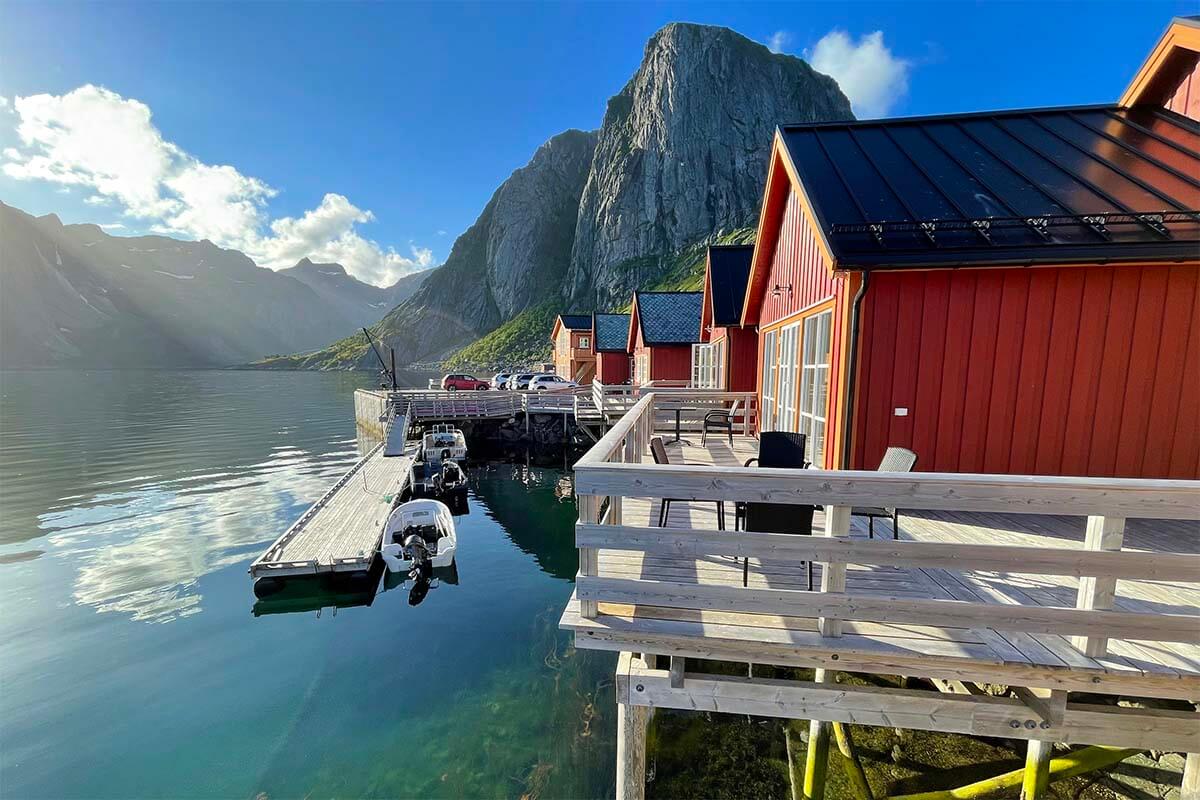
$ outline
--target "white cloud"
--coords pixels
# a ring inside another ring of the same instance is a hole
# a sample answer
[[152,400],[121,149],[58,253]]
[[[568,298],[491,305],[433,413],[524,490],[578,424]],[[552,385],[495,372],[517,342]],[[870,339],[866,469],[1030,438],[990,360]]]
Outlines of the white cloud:
[[775,53],[783,53],[789,46],[793,39],[792,33],[786,30],[777,30],[767,39],[767,45],[770,50]]
[[809,60],[814,69],[832,76],[850,101],[857,116],[867,118],[885,116],[890,110],[907,92],[908,76],[912,66],[910,61],[896,57],[884,43],[882,30],[861,36],[856,45],[845,31],[833,30],[818,41],[813,49]]
[[119,230],[127,228],[124,224],[117,222],[119,223],[102,223],[98,225],[101,229],[108,230]]
[[114,203],[128,215],[151,222],[150,228],[156,232],[210,239],[219,245],[242,250],[261,265],[275,269],[289,267],[302,257],[341,263],[356,277],[378,285],[388,285],[404,274],[433,265],[432,251],[412,245],[408,256],[363,237],[355,226],[374,220],[371,211],[360,209],[340,194],[326,193],[319,206],[298,217],[269,218],[267,203],[278,192],[261,180],[241,174],[234,166],[205,164],[164,138],[152,122],[149,106],[100,87],[85,85],[65,94],[15,97],[14,104],[20,148],[5,148],[0,169],[14,179],[48,181],[65,187],[80,186],[91,192],[85,201],[93,205]]
[[0,109],[7,109],[9,106],[9,102],[8,97],[0,96]]

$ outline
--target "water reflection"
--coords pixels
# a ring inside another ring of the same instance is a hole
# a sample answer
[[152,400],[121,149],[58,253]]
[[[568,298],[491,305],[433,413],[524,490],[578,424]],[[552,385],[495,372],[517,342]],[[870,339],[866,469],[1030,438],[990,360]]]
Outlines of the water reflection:
[[[356,460],[352,391],[363,376],[302,373],[0,373],[0,720],[0,767],[7,797],[108,799],[160,794],[173,797],[484,796],[600,797],[613,795],[613,655],[573,649],[571,637],[556,627],[574,574],[573,507],[559,464],[539,469],[540,456],[474,470],[467,514],[458,516],[457,576],[438,576],[417,608],[408,605],[413,585],[330,585],[325,592],[283,592],[251,607],[247,564]],[[436,692],[399,691],[397,686],[418,651],[440,666]]]
[[[330,392],[327,380],[309,398],[305,381],[290,380],[290,396],[314,401],[303,413],[316,415],[316,423],[298,432],[292,424],[297,408],[271,401],[277,378],[253,373],[134,373],[77,376],[70,373],[4,374],[0,471],[5,511],[0,527],[0,545],[41,537],[44,548],[0,553],[3,564],[41,556],[59,560],[72,569],[72,597],[76,603],[150,622],[166,622],[198,613],[204,600],[198,586],[201,577],[246,559],[248,554],[276,536],[301,509],[316,499],[357,457],[347,405],[333,401],[351,396],[353,384],[338,385],[344,392]],[[87,380],[89,403],[73,402],[70,413],[58,408],[72,379]],[[156,403],[137,404],[138,393]]]

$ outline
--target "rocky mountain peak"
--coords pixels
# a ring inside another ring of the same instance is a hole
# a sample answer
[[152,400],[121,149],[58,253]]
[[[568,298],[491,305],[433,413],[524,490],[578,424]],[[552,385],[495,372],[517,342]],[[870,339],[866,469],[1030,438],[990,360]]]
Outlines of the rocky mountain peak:
[[775,53],[727,28],[672,22],[648,40],[641,66],[622,90],[609,101],[589,176],[582,195],[564,299],[576,306],[602,308],[627,301],[630,290],[657,277],[661,259],[685,246],[732,229],[752,225],[756,218],[774,130],[781,123],[852,118],[850,105],[833,79],[815,71],[803,59]]

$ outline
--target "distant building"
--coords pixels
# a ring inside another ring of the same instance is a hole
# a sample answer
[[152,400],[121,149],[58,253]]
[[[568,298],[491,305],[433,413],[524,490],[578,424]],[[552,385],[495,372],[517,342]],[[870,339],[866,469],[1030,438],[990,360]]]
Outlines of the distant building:
[[759,327],[757,369],[761,429],[805,431],[811,459],[817,466],[873,469],[888,446],[905,446],[918,453],[917,469],[937,471],[1200,479],[1200,134],[1197,21],[1177,20],[1169,29],[1119,105],[1007,111],[859,122],[782,126],[775,136],[741,325]]
[[603,384],[621,384],[628,383],[630,379],[630,357],[628,349],[628,336],[631,314],[593,314],[592,321],[592,347],[596,362],[596,380]]
[[754,250],[753,245],[709,246],[707,250],[702,309],[701,334],[704,341],[693,346],[692,386],[729,391],[755,391],[757,376],[757,327],[741,325],[741,318]]
[[701,342],[700,322],[703,294],[699,292],[639,292],[634,293],[627,339],[627,346],[632,358],[632,382],[639,386],[653,380],[679,382],[685,385],[690,381],[692,365],[692,346]]
[[581,384],[590,383],[595,373],[595,356],[592,351],[592,319],[590,315],[582,314],[559,314],[555,321],[551,336],[554,347],[554,370],[558,375]]

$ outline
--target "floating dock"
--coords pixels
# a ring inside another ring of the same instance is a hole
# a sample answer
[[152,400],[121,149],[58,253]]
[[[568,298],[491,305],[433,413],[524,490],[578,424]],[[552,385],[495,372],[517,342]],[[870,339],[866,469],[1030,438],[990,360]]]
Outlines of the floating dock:
[[365,571],[369,569],[377,552],[384,524],[399,496],[411,486],[416,450],[415,442],[403,455],[386,455],[387,442],[378,445],[362,458],[342,477],[249,567],[252,578],[293,576]]

